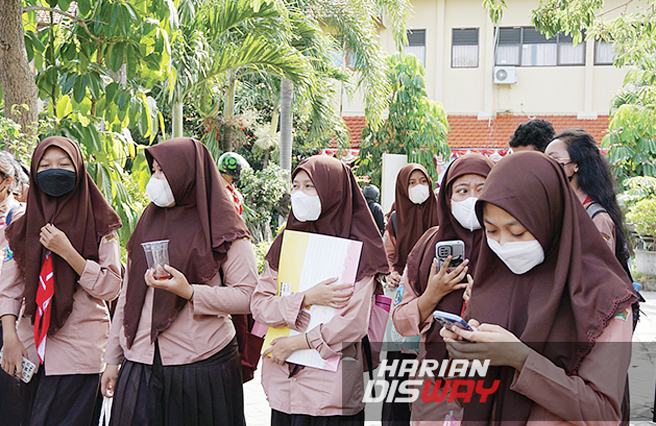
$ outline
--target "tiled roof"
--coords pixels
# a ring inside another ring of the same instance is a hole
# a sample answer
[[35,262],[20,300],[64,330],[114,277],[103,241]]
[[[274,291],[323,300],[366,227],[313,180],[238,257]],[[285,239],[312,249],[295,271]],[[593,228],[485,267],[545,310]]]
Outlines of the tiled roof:
[[361,140],[361,135],[362,131],[366,126],[365,116],[344,116],[343,118],[349,130],[351,146],[355,148],[360,146]]
[[[448,115],[448,121],[451,129],[448,135],[448,143],[451,148],[508,148],[507,144],[518,125],[530,119],[524,115],[498,115],[495,119],[487,120],[480,120],[474,115]],[[552,123],[557,133],[570,128],[580,128],[592,134],[596,141],[600,144],[607,131],[609,120],[607,115],[601,115],[596,119],[579,119],[572,115],[542,115],[534,118],[544,119]],[[351,148],[359,147],[361,140],[361,131],[366,125],[364,116],[345,116],[344,119],[349,129],[351,140]]]
[[[448,135],[448,143],[451,148],[505,148],[518,125],[530,120],[524,115],[498,115],[495,119],[487,120],[478,120],[476,116],[464,115],[449,115],[448,119],[451,129]],[[561,115],[546,115],[534,117],[551,122],[556,132],[559,133],[567,129],[575,128],[582,129],[590,133],[599,144],[607,132],[609,121],[607,114],[596,119],[579,119],[575,116]]]

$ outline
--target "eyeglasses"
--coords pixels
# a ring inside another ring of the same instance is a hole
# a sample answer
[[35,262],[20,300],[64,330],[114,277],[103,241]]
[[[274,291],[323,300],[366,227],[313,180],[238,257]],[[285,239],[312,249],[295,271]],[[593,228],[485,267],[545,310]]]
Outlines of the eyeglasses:
[[573,162],[570,158],[570,160],[560,160],[556,158],[552,157],[552,158],[556,161],[563,167],[564,167],[572,163]]

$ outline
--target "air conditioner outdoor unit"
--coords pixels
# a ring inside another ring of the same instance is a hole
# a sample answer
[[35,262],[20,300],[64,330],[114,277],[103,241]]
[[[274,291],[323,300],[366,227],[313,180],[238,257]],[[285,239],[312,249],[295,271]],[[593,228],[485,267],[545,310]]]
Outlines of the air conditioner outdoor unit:
[[515,72],[515,66],[494,66],[494,84],[509,84],[516,83],[517,80]]

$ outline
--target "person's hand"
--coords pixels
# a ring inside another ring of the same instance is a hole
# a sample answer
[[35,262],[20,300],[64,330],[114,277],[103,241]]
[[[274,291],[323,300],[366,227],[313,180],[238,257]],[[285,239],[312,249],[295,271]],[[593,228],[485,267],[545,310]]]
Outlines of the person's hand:
[[440,333],[447,345],[447,349],[452,359],[484,360],[489,359],[492,366],[510,366],[520,371],[531,349],[522,342],[511,332],[498,325],[492,324],[481,324],[472,319],[468,323],[475,331],[470,331],[455,327],[450,330],[443,327]]
[[119,369],[118,365],[112,365],[108,364],[105,369],[102,375],[101,380],[101,391],[104,397],[111,398],[114,396],[115,386],[118,376]]
[[65,259],[67,259],[73,251],[76,251],[66,234],[52,224],[45,224],[40,231],[40,243],[47,249]]
[[427,292],[434,296],[435,304],[445,296],[453,291],[466,288],[467,284],[462,282],[465,278],[467,274],[469,260],[465,259],[460,265],[456,267],[449,273],[448,269],[453,256],[448,256],[438,271],[437,268],[437,259],[434,259],[430,269],[429,280],[427,286]]
[[9,333],[5,333],[3,337],[3,344],[2,369],[11,376],[16,376],[22,379],[22,357],[28,357],[27,351],[15,332],[13,334]]
[[467,304],[471,298],[473,284],[474,282],[472,276],[469,274],[467,274],[467,282],[465,290],[463,294],[463,299]]
[[295,351],[303,349],[310,349],[307,342],[305,333],[293,336],[277,338],[271,342],[271,346],[264,351],[262,355],[266,356],[270,354],[273,362],[277,364],[283,365],[288,357]]
[[386,290],[391,291],[396,289],[400,284],[402,277],[396,271],[392,271],[386,278]]
[[[188,280],[183,273],[168,265],[164,265],[162,269],[159,265],[156,270],[151,268],[146,271],[144,277],[146,284],[150,287],[163,289],[183,298],[189,301],[192,297],[194,292],[193,286],[189,284]],[[161,280],[157,280],[155,277],[156,272],[159,276],[163,276],[166,271],[172,278]]]
[[348,302],[354,291],[352,284],[331,284],[338,280],[336,278],[329,278],[321,282],[309,289],[303,292],[305,297],[303,303],[305,306],[318,305],[323,305],[339,309],[347,305]]

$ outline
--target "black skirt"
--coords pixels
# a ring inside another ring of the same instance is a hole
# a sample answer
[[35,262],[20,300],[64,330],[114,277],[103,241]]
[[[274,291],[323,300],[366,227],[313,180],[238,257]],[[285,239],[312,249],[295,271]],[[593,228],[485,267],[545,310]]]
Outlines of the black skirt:
[[347,416],[341,416],[337,415],[333,416],[314,416],[299,414],[288,414],[278,411],[272,409],[271,422],[271,426],[364,426],[365,414],[364,409],[355,415]]
[[100,374],[82,374],[45,376],[43,364],[29,384],[21,387],[21,393],[22,405],[29,418],[29,422],[24,419],[23,423],[32,426],[54,426],[65,425],[94,426],[98,424],[98,418],[94,409],[100,383]]
[[126,360],[122,365],[117,381],[110,421],[111,426],[149,425],[154,426],[212,426],[216,425],[241,426],[245,424],[243,409],[243,394],[240,359],[236,339],[233,339],[228,345],[212,357],[195,363],[176,366],[162,366],[157,343],[153,365],[141,364]]

